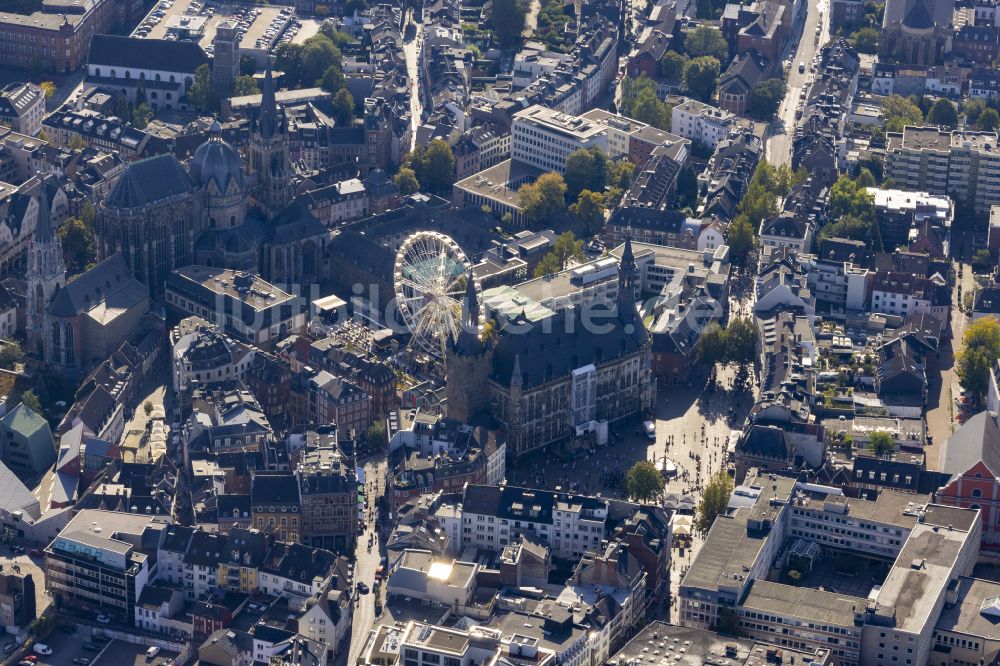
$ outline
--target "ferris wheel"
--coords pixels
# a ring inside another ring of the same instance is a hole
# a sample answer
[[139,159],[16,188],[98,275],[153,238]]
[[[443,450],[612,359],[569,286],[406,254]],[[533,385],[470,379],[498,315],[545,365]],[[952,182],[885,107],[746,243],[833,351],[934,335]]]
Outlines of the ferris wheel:
[[[457,338],[461,328],[462,299],[467,289],[466,281],[471,265],[465,254],[453,239],[439,232],[422,231],[413,234],[405,240],[396,254],[394,273],[394,283],[397,305],[404,322],[411,332],[412,343],[431,354],[443,359],[449,339]],[[478,296],[480,287],[474,285]]]

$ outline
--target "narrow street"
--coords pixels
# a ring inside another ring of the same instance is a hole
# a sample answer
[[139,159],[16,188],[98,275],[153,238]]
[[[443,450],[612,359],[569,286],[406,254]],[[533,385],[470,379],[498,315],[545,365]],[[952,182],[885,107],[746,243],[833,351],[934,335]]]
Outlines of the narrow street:
[[[377,619],[375,609],[376,603],[380,600],[384,601],[384,587],[375,585],[375,574],[384,553],[383,534],[379,534],[376,529],[376,519],[379,501],[385,490],[385,462],[383,458],[376,463],[370,462],[365,464],[365,494],[367,507],[363,519],[365,523],[365,532],[357,537],[354,584],[364,583],[370,591],[366,594],[360,594],[356,587],[354,593],[359,603],[355,606],[351,625],[350,647],[346,664],[354,664],[364,644],[367,635]],[[368,548],[370,538],[374,546]]]
[[[786,77],[786,95],[776,117],[769,127],[769,134],[765,147],[765,157],[773,165],[789,164],[791,160],[792,141],[796,120],[795,115],[803,90],[807,90],[813,78],[810,68],[814,56],[829,39],[829,13],[827,0],[820,0],[815,4],[800,0],[804,4],[798,11],[805,14],[804,19],[796,23],[800,30],[798,37],[794,39],[782,55],[782,59],[792,52],[791,64]],[[799,62],[806,66],[803,74],[798,71]],[[822,25],[818,41],[815,32],[818,25]]]
[[422,121],[422,91],[420,90],[419,59],[423,35],[422,23],[417,20],[417,16],[411,12],[410,20],[416,29],[413,38],[404,42],[404,52],[408,79],[411,89],[410,101],[411,121],[411,143],[405,149],[410,151],[414,147],[418,128]]

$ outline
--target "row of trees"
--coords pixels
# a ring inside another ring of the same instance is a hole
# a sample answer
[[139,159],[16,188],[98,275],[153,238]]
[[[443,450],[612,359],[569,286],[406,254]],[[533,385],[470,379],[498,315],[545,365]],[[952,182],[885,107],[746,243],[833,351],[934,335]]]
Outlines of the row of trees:
[[[666,52],[657,65],[657,73],[659,77],[674,81],[679,81],[687,93],[704,101],[709,101],[713,95],[718,78],[721,71],[721,63],[728,60],[727,56],[719,57],[715,55],[701,55],[690,57],[691,53],[684,55],[671,50]],[[703,29],[718,33],[716,29],[709,28]]]
[[702,336],[699,357],[700,362],[712,368],[719,364],[737,366],[742,369],[746,369],[753,363],[756,352],[757,330],[751,318],[734,318],[725,329],[716,323],[708,324]]
[[[893,95],[884,99],[882,105],[885,116],[885,131],[900,132],[905,125],[921,125],[925,123],[955,129],[959,122],[959,115],[957,107],[949,100],[943,98],[939,98],[933,102],[924,96],[903,97],[899,95]],[[1000,119],[995,110],[986,116],[985,121],[994,128],[1000,123]],[[981,108],[977,108],[976,116],[985,109],[985,105]]]
[[1000,357],[1000,322],[989,316],[973,322],[965,332],[963,338],[963,346],[956,356],[956,372],[964,388],[980,400],[989,387],[990,369]]
[[290,88],[297,88],[318,86],[333,94],[332,102],[335,122],[340,125],[350,125],[355,115],[355,101],[347,87],[342,67],[341,47],[354,40],[351,36],[337,30],[331,22],[324,22],[319,33],[308,39],[303,44],[287,43],[282,45],[276,50],[275,67],[285,73],[285,84]]

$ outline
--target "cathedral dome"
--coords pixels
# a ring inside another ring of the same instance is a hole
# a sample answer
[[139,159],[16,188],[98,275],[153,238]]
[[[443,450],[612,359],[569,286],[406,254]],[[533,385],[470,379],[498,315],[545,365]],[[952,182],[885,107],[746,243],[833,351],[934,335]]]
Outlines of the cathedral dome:
[[222,139],[221,130],[217,123],[212,126],[211,137],[197,148],[192,159],[190,167],[191,176],[200,186],[206,186],[210,181],[215,180],[221,192],[225,192],[229,185],[230,179],[234,179],[240,189],[245,188],[245,181],[242,162],[236,150]]

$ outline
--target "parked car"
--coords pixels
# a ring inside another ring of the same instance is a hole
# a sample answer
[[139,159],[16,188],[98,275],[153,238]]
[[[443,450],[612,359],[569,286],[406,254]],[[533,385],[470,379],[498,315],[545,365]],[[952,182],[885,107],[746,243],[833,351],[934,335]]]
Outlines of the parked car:
[[357,591],[361,594],[368,594],[370,590],[368,586],[363,582],[359,581],[356,586]]
[[29,555],[33,557],[42,557],[42,553],[40,549],[36,548],[32,548],[29,552]]
[[102,644],[109,642],[111,638],[103,634],[96,634],[91,637],[91,640],[97,643]]
[[37,663],[38,659],[39,658],[35,655],[31,654],[24,656],[23,661],[27,661],[33,663]]
[[3,647],[3,652],[5,655],[9,655],[17,649],[17,644],[14,642],[7,642]]
[[161,650],[161,648],[157,646],[152,646],[147,649],[146,654],[146,660],[148,661],[154,659],[158,655]]
[[72,660],[72,663],[81,666],[88,666],[91,662],[90,658],[84,657],[77,657]]
[[99,614],[96,619],[98,623],[103,624],[110,624],[111,620],[109,616],[103,614]]
[[35,643],[32,648],[35,653],[39,655],[45,656],[49,656],[53,654],[53,650],[45,644],[41,643]]
[[87,651],[96,652],[100,651],[102,648],[102,646],[96,643],[91,642],[87,642],[83,644],[83,649]]

